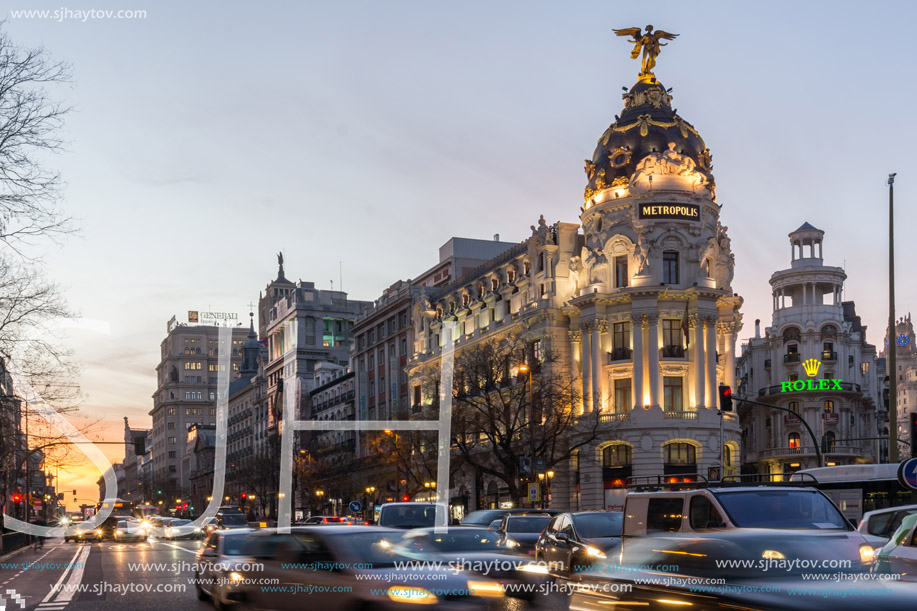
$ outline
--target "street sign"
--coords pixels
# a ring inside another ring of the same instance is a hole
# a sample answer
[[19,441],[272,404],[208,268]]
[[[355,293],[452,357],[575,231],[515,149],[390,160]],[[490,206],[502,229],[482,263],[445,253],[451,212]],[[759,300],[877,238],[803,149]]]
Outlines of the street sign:
[[530,483],[528,486],[528,500],[532,502],[536,502],[540,501],[540,487],[538,483]]
[[362,504],[358,501],[351,501],[349,504],[349,508],[351,512],[355,513],[359,513],[362,509]]
[[543,457],[535,457],[535,474],[543,474],[547,472],[546,463],[546,459]]
[[917,491],[917,458],[911,458],[901,463],[898,469],[898,479],[901,484],[906,487]]

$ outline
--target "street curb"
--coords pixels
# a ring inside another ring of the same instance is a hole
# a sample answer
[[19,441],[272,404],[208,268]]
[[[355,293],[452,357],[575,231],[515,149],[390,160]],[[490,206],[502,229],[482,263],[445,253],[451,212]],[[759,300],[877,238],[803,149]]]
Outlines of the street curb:
[[24,552],[29,549],[31,549],[31,545],[26,545],[6,555],[0,557],[0,562],[5,562],[10,559]]

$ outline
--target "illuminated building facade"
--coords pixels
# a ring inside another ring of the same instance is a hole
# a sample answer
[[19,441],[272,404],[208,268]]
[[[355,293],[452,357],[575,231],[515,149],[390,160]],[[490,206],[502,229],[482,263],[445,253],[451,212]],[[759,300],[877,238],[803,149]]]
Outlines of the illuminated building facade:
[[826,465],[878,462],[881,447],[879,438],[884,423],[878,409],[881,397],[875,346],[866,343],[866,329],[855,312],[854,302],[841,300],[846,274],[842,268],[825,265],[823,261],[823,231],[805,223],[789,235],[791,246],[791,267],[774,273],[770,280],[773,299],[773,321],[761,337],[757,322],[755,336],[748,341],[738,362],[739,385],[737,396],[786,407],[796,414],[740,403],[739,411],[742,434],[743,462],[749,472],[783,474],[819,466],[814,444],[802,421],[810,426],[825,457]]
[[[914,442],[910,437],[910,430],[908,414],[912,412],[917,412],[917,344],[917,337],[915,333],[910,314],[896,321],[894,339],[889,338],[886,331],[885,350],[881,356],[887,360],[887,353],[888,347],[893,340],[896,352],[896,365],[898,378],[897,385],[897,436],[899,440]],[[910,447],[905,444],[899,443],[899,457],[905,457],[910,456]]]
[[[734,259],[715,195],[710,152],[697,130],[672,110],[670,93],[649,74],[624,95],[625,109],[600,138],[592,160],[586,160],[587,187],[579,224],[560,222],[549,225],[542,216],[529,239],[436,291],[414,317],[415,354],[410,365],[411,384],[416,392],[423,371],[439,365],[447,322],[458,325],[456,350],[523,328],[535,354],[548,351],[561,357],[550,366],[566,373],[580,392],[573,409],[580,419],[599,418],[599,438],[578,449],[574,457],[554,467],[551,506],[579,510],[615,506],[608,491],[629,476],[702,474],[739,454],[739,426],[734,414],[726,414],[722,442],[717,407],[717,384],[734,384],[736,335],[741,328],[741,298],[732,292]],[[450,499],[469,497],[467,510],[499,503],[499,480],[462,471],[450,492]]]

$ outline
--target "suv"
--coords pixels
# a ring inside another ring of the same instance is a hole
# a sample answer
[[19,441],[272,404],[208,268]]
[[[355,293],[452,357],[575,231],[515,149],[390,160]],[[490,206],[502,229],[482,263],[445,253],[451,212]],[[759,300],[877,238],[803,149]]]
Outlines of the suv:
[[216,528],[221,529],[248,528],[249,526],[245,515],[242,511],[241,507],[220,507],[215,517],[215,522]]
[[[732,554],[737,558],[773,559],[849,559],[853,568],[867,569],[873,558],[873,550],[829,498],[814,488],[790,486],[725,486],[719,487],[628,493],[625,504],[621,564],[647,564],[652,561],[665,562],[675,552],[680,559],[703,558],[702,562]],[[649,558],[650,552],[659,552],[661,556]]]
[[378,522],[378,526],[405,529],[429,527],[448,524],[447,518],[448,514],[446,506],[440,503],[412,502],[396,502],[394,503],[386,503],[381,506]]
[[883,547],[899,527],[906,516],[917,512],[917,505],[907,505],[876,510],[865,513],[858,526],[858,530],[870,544],[876,547]]

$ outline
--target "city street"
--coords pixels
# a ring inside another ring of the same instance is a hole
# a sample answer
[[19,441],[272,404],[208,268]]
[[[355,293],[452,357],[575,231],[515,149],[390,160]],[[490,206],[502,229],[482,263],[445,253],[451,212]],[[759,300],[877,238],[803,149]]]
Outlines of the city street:
[[[118,543],[112,542],[64,543],[58,540],[36,553],[29,549],[0,564],[0,608],[7,611],[36,610],[94,611],[104,604],[106,609],[129,609],[133,611],[157,611],[163,609],[165,600],[170,608],[180,608],[184,611],[213,609],[211,602],[198,601],[194,585],[192,567],[200,541],[164,541],[156,539],[144,542]],[[538,596],[537,607],[511,597],[491,602],[487,608],[491,611],[518,611],[528,608],[551,611],[568,609],[568,596],[554,593],[547,596]],[[140,568],[133,565],[142,563],[146,566]]]

